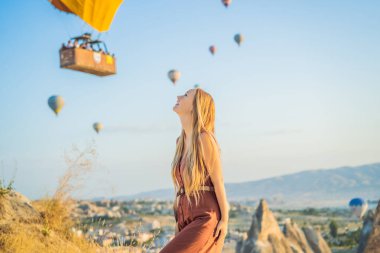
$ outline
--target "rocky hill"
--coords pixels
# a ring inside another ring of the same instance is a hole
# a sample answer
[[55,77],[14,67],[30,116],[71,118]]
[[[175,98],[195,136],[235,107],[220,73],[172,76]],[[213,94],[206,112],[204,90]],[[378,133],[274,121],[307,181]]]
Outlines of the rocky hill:
[[[365,199],[369,199],[373,200],[380,199],[380,162],[373,164],[365,165],[354,167],[342,167],[334,169],[322,169],[305,171],[287,175],[260,180],[238,183],[226,183],[226,188],[228,199],[233,201],[240,200],[258,200],[264,197],[272,207],[287,207],[324,206],[330,207],[335,206],[347,205],[348,200],[353,197],[359,196]],[[117,197],[118,200],[141,199],[151,199],[172,200],[174,195],[172,187],[168,189],[163,189],[131,195]],[[253,168],[252,173],[255,173]]]
[[252,223],[246,239],[239,242],[236,247],[236,253],[273,253],[277,252],[286,253],[331,253],[331,251],[327,244],[319,232],[315,230],[310,226],[306,226],[301,229],[290,219],[286,220],[283,230],[280,229],[275,217],[268,207],[268,206],[265,200],[261,200],[257,209],[252,218]]
[[37,203],[33,203],[23,195],[13,191],[5,194],[0,194],[0,252],[11,253],[39,253],[44,252],[48,253],[65,252],[80,253],[93,252],[96,250],[96,246],[89,243],[82,238],[76,237],[70,230],[71,224],[62,211],[66,209],[60,205],[60,203],[54,200],[44,200]]

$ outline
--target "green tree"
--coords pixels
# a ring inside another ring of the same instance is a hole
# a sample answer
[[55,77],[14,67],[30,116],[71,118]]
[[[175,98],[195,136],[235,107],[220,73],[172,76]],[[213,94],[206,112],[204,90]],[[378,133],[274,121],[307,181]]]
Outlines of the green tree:
[[336,220],[332,220],[329,225],[330,231],[330,235],[335,238],[337,237],[338,231],[338,226],[336,222],[334,221]]

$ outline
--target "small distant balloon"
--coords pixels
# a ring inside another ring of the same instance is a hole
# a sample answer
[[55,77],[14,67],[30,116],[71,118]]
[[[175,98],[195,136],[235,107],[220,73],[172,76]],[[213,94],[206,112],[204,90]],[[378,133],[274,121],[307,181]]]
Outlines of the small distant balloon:
[[49,97],[48,102],[49,107],[53,110],[56,115],[58,115],[64,105],[64,100],[61,96],[57,95],[52,95],[54,96]]
[[94,130],[98,133],[104,128],[103,124],[99,122],[97,122],[93,124],[93,126]]
[[354,198],[350,200],[349,205],[350,208],[353,215],[354,215],[359,219],[363,216],[366,211],[368,207],[368,205],[366,201],[361,198]]
[[244,37],[240,34],[236,34],[234,37],[235,42],[240,46],[240,44],[244,41]]
[[231,3],[231,0],[222,0],[223,5],[227,8]]
[[209,50],[212,55],[214,55],[216,51],[216,47],[213,45],[209,47]]
[[177,80],[181,77],[181,73],[177,70],[173,69],[174,70],[170,70],[168,73],[168,75],[169,79],[174,83],[172,84],[176,84]]
[[199,84],[195,84],[194,87],[195,88],[199,88],[201,86]]

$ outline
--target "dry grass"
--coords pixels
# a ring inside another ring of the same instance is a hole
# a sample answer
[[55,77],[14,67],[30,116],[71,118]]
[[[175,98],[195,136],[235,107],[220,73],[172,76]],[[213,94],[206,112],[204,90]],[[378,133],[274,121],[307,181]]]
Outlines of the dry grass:
[[84,150],[80,150],[74,145],[69,154],[65,153],[65,160],[68,168],[62,178],[60,179],[58,187],[53,196],[42,199],[33,203],[33,207],[39,212],[39,217],[35,218],[36,222],[28,222],[28,217],[24,217],[23,222],[12,220],[0,220],[0,248],[1,252],[11,253],[40,252],[54,253],[65,252],[95,252],[98,247],[96,244],[74,234],[71,229],[75,223],[70,216],[73,201],[70,196],[76,188],[78,180],[82,176],[92,168],[93,162],[96,157],[96,150],[93,144],[89,144]]
[[[64,158],[67,165],[67,169],[64,175],[60,178],[58,186],[54,194],[32,203],[33,208],[24,214],[30,217],[10,218],[12,215],[3,215],[2,211],[7,210],[10,214],[13,207],[13,202],[6,208],[2,208],[6,198],[10,198],[8,193],[13,190],[11,186],[7,187],[2,187],[0,202],[0,252],[9,253],[93,253],[111,253],[121,252],[125,253],[150,252],[151,245],[137,243],[132,245],[122,246],[124,244],[122,239],[115,238],[120,247],[101,246],[91,240],[91,238],[87,238],[80,236],[73,232],[73,228],[79,228],[80,224],[72,218],[71,213],[73,209],[75,201],[71,197],[73,192],[79,189],[84,175],[92,170],[97,156],[95,145],[92,143],[82,150],[73,145],[69,153],[65,152]],[[140,231],[137,229],[136,238],[136,243]],[[14,215],[20,216],[20,212],[16,212],[18,213]],[[23,208],[17,207],[18,211]]]
[[1,252],[10,253],[32,253],[36,252],[40,253],[44,252],[48,253],[69,252],[96,252],[97,245],[91,243],[82,238],[75,236],[70,236],[63,234],[64,235],[52,230],[45,234],[46,227],[40,224],[13,224],[8,230],[0,234]]
[[13,190],[13,180],[9,182],[9,183],[6,187],[2,180],[0,180],[0,197],[5,195],[7,194]]
[[44,220],[44,224],[48,230],[52,230],[64,234],[71,234],[71,229],[74,225],[74,222],[70,216],[70,214],[73,209],[75,201],[71,197],[72,193],[79,188],[80,181],[85,174],[91,171],[95,159],[97,155],[94,144],[90,144],[82,151],[78,149],[74,144],[69,154],[65,152],[65,161],[68,167],[64,175],[60,178],[58,186],[52,197],[45,197],[44,199],[34,202],[34,206],[39,210]]

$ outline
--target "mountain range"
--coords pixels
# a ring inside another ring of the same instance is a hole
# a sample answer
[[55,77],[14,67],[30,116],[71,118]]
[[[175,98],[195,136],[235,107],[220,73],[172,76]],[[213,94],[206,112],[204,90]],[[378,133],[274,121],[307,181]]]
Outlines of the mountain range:
[[[354,197],[360,197],[366,200],[376,200],[380,199],[380,163],[350,167],[352,166],[347,166],[331,169],[321,169],[311,170],[258,180],[238,183],[225,183],[227,197],[229,201],[241,201],[257,202],[262,198],[266,199],[271,206],[288,207],[326,207],[347,205],[350,199]],[[143,199],[174,200],[174,188],[167,188],[130,195],[114,197],[114,199],[121,200]]]

